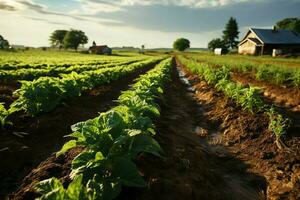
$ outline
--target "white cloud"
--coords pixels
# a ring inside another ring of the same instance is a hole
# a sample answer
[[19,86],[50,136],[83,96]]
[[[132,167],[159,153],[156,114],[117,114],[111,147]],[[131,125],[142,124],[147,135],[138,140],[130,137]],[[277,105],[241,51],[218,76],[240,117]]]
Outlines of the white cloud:
[[[75,10],[71,13],[79,14],[83,12],[83,13],[92,15],[101,12],[114,12],[124,10],[126,10],[126,7],[135,6],[149,6],[153,5],[174,6],[179,6],[192,8],[197,9],[201,8],[216,7],[224,6],[232,4],[250,1],[250,0],[112,0],[74,0],[80,2],[81,2],[81,10]],[[251,0],[253,1],[263,1],[261,0]]]
[[70,13],[78,14],[83,13],[81,12],[87,13],[91,15],[95,14],[99,12],[114,12],[119,11],[124,9],[119,6],[109,3],[109,1],[102,1],[104,2],[98,1],[89,0],[87,1],[81,1],[82,5],[81,6],[81,10],[76,10]]
[[[224,6],[232,4],[250,1],[251,0],[113,0],[115,1],[107,0],[77,0],[83,3],[82,4],[83,8],[87,8],[87,7],[93,12],[99,11],[104,12],[111,12],[118,11],[123,9],[123,7],[130,6],[141,5],[139,6],[161,5],[166,5],[181,6],[193,8],[202,8],[211,7]],[[261,0],[253,0],[256,1],[263,1]]]

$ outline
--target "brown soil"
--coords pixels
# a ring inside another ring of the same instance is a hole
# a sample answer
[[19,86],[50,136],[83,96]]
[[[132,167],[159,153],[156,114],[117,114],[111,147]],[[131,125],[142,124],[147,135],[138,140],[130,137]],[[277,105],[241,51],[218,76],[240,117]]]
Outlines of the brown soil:
[[196,97],[202,105],[207,105],[207,109],[205,113],[207,119],[221,124],[223,135],[217,135],[214,134],[207,137],[210,144],[220,143],[224,145],[228,151],[232,153],[235,157],[244,161],[250,165],[249,171],[259,174],[265,178],[267,182],[267,199],[300,199],[300,140],[299,136],[300,128],[297,123],[288,131],[286,140],[285,142],[289,148],[289,151],[285,151],[279,150],[275,144],[275,135],[268,130],[268,118],[263,114],[253,115],[243,111],[221,93],[216,92],[214,88],[210,86],[204,81],[201,80],[196,76],[185,70],[188,78],[193,84],[193,86],[196,91]]
[[[267,128],[268,118],[264,114],[252,115],[243,111],[221,93],[217,92],[203,81],[199,80],[197,76],[185,71],[186,75],[193,86],[192,88],[182,82],[174,69],[172,82],[167,86],[164,97],[161,101],[161,116],[155,123],[157,127],[157,133],[156,138],[164,150],[165,160],[147,155],[141,155],[136,162],[148,183],[145,189],[125,188],[118,199],[167,200],[192,199],[265,199],[267,194],[267,199],[299,199],[300,189],[299,177],[300,173],[299,156],[300,147],[299,138],[293,136],[285,141],[292,151],[288,152],[280,151],[274,143],[275,137]],[[22,187],[12,199],[32,199],[37,196],[33,191],[32,187],[35,182],[54,176],[62,179],[64,184],[68,184],[69,180],[67,175],[70,171],[70,162],[82,149],[73,149],[66,154],[57,158],[53,155],[43,162],[24,179]]]
[[[164,150],[165,154],[165,159],[156,158],[149,155],[142,155],[137,159],[137,163],[146,180],[148,180],[148,187],[144,189],[139,189],[125,188],[118,199],[170,199],[174,200],[179,199],[257,199],[264,194],[259,192],[265,189],[264,178],[246,172],[248,166],[241,161],[234,158],[224,149],[220,146],[218,149],[210,148],[206,140],[199,137],[196,127],[202,124],[205,127],[210,127],[209,132],[213,132],[218,131],[218,127],[208,122],[203,115],[202,108],[192,99],[192,93],[189,93],[186,86],[180,80],[174,67],[173,75],[173,80],[167,87],[164,97],[161,101],[161,116],[157,122],[157,134],[156,138]],[[70,171],[70,161],[79,153],[78,148],[70,151],[66,154],[57,158],[53,155],[43,162],[26,177],[21,188],[11,199],[33,199],[36,195],[32,188],[35,182],[54,176],[60,178],[66,186],[69,181],[67,175]]]
[[18,82],[12,81],[9,82],[5,81],[0,81],[0,103],[4,103],[5,107],[8,108],[11,103],[15,100],[17,99],[13,97],[13,92],[21,86],[22,85]]
[[105,111],[116,104],[114,101],[119,96],[121,91],[127,89],[129,84],[142,73],[144,73],[155,65],[151,65],[137,71],[128,76],[121,79],[108,85],[100,86],[89,91],[85,91],[82,96],[71,99],[63,106],[59,107],[52,112],[44,114],[34,118],[32,118],[23,113],[18,113],[15,115],[11,116],[9,120],[13,122],[13,126],[0,131],[1,138],[0,145],[0,160],[5,161],[0,164],[0,199],[3,198],[15,190],[21,185],[21,181],[30,171],[54,152],[58,151],[67,139],[62,137],[72,132],[69,127],[75,123],[96,117],[99,112]]
[[247,85],[249,84],[253,86],[257,86],[262,88],[264,92],[263,91],[263,95],[271,102],[273,102],[278,106],[286,108],[292,111],[293,112],[298,112],[300,115],[300,88],[292,87],[288,87],[284,86],[276,85],[263,81],[256,80],[254,77],[249,74],[244,74],[236,72],[232,75],[233,80],[237,81],[243,84],[243,85]]

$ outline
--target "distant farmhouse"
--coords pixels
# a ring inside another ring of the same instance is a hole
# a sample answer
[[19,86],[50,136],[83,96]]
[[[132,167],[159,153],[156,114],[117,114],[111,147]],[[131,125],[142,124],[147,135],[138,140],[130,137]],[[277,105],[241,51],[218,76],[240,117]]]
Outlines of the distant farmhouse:
[[271,29],[264,29],[250,28],[247,33],[238,45],[238,50],[239,54],[260,55],[273,54],[277,52],[281,54],[285,54],[298,53],[300,52],[300,36],[296,33],[292,31],[288,30],[280,30],[275,28]]
[[112,49],[110,48],[106,45],[96,45],[96,44],[94,41],[93,44],[89,49],[89,53],[98,54],[105,54],[110,55],[112,53]]

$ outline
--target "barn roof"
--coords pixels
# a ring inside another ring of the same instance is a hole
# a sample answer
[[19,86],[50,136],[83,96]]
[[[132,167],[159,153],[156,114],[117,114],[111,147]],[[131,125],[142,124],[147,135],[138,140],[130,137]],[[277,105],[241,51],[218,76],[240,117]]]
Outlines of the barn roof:
[[[288,30],[284,30],[278,29],[275,30],[271,29],[266,29],[250,28],[248,32],[242,41],[244,41],[251,30],[258,38],[259,41],[264,43],[265,44],[300,44],[300,36],[296,33],[292,31]],[[258,41],[254,41],[252,42],[256,42]],[[255,38],[250,38],[253,39]]]
[[100,45],[98,46],[92,46],[88,49],[93,50],[98,50],[102,51],[104,48],[108,48],[107,45]]

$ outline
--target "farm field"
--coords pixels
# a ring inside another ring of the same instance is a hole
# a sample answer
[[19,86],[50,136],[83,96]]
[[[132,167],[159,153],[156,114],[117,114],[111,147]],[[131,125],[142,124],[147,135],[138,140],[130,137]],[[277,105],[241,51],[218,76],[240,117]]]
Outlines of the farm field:
[[118,52],[110,56],[51,51],[27,51],[15,53],[0,52],[0,160],[5,161],[0,164],[0,199],[101,199],[105,200],[116,199],[300,199],[300,193],[300,63],[300,58],[279,58],[229,55],[223,56],[216,56],[206,52],[163,53],[139,54],[132,52]]

